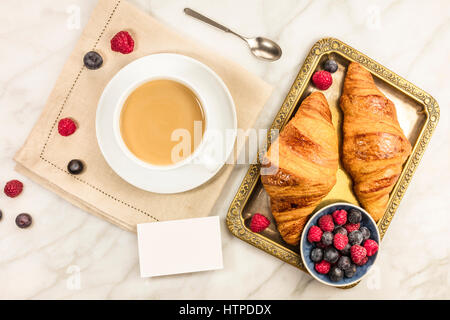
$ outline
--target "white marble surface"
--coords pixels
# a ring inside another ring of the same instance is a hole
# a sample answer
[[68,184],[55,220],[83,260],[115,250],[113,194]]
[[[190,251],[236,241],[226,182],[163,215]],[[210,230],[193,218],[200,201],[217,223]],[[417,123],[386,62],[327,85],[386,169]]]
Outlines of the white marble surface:
[[[233,298],[239,299],[394,298],[450,298],[450,217],[448,199],[450,193],[449,136],[448,106],[450,102],[448,86],[450,51],[450,3],[445,0],[375,1],[225,0],[221,1],[195,0],[132,0],[140,7],[175,28],[211,46],[275,86],[275,91],[255,126],[265,128],[270,124],[311,45],[322,36],[333,36],[359,49],[433,95],[441,105],[441,121],[382,244],[382,250],[374,273],[355,288],[348,290],[328,288],[316,282],[306,274],[233,237],[222,222],[224,269],[219,271],[145,279],[139,277],[136,236],[92,216],[69,204],[38,185],[15,173],[12,157],[23,143],[41,111],[59,73],[74,45],[95,4],[95,0],[5,0],[0,2],[0,184],[15,177],[25,182],[26,190],[19,198],[11,199],[0,193],[0,208],[5,213],[0,225],[0,298],[47,299],[86,299]],[[275,63],[266,63],[254,59],[240,40],[212,29],[185,16],[181,10],[186,6],[197,9],[247,35],[265,35],[279,42],[285,51],[282,59]],[[244,165],[234,171],[226,192],[219,200],[214,212],[224,221],[227,208],[246,170]],[[14,225],[15,214],[26,211],[33,215],[35,223],[31,229],[21,230]],[[74,28],[73,13],[80,9],[80,29]]]

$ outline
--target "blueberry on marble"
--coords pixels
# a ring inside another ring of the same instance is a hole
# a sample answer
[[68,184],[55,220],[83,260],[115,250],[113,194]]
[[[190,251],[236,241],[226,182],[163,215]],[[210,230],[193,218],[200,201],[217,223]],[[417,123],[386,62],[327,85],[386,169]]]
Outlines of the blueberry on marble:
[[22,213],[18,215],[15,220],[16,225],[20,228],[25,228],[29,227],[32,223],[32,216],[26,213]]

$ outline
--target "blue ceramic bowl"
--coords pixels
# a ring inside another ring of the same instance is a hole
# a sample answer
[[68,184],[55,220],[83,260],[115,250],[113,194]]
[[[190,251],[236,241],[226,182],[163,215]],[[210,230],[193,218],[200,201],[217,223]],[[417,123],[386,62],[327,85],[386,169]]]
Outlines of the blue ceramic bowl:
[[367,273],[376,260],[379,249],[373,256],[369,257],[368,262],[362,266],[357,266],[357,273],[351,278],[344,277],[341,281],[337,282],[331,281],[328,275],[318,273],[314,268],[315,264],[310,257],[310,253],[315,246],[307,240],[307,235],[310,227],[317,224],[320,217],[324,215],[331,214],[336,210],[344,210],[348,211],[353,208],[359,210],[362,214],[361,226],[367,227],[371,232],[370,239],[375,240],[380,246],[380,235],[376,223],[368,213],[363,209],[355,205],[349,203],[339,202],[327,206],[321,209],[313,215],[306,224],[301,237],[300,246],[300,250],[303,263],[307,270],[315,279],[324,284],[336,287],[342,287],[349,286],[356,283],[362,279]]

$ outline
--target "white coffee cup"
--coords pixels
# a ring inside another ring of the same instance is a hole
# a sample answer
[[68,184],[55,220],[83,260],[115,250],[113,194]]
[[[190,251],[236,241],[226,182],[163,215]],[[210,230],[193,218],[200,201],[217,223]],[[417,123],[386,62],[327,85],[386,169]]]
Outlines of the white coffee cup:
[[[123,153],[130,159],[137,164],[148,169],[161,171],[166,170],[171,170],[180,167],[189,163],[193,163],[205,166],[209,170],[214,171],[220,163],[219,158],[214,156],[214,152],[211,152],[211,148],[214,149],[214,144],[217,140],[212,133],[208,125],[208,121],[213,115],[210,107],[206,104],[204,99],[194,85],[181,78],[161,74],[147,78],[147,79],[137,81],[128,87],[123,93],[117,103],[114,113],[114,121],[113,126],[115,138]],[[190,89],[198,99],[204,114],[205,120],[204,122],[205,126],[201,140],[199,144],[190,155],[181,160],[169,165],[157,165],[146,162],[140,159],[129,150],[125,143],[121,134],[120,125],[120,119],[122,110],[124,106],[125,102],[132,92],[142,85],[153,80],[171,80],[180,83]]]

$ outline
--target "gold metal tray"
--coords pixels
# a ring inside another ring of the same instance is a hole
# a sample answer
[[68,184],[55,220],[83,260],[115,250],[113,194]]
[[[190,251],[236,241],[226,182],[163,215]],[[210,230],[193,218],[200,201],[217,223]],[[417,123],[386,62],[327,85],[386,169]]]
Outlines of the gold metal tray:
[[[336,39],[330,38],[324,38],[314,44],[307,57],[270,128],[281,130],[295,112],[300,103],[311,91],[316,90],[311,83],[310,79],[317,67],[321,65],[324,60],[331,58],[338,62],[339,68],[337,72],[333,74],[333,84],[327,91],[322,91],[327,99],[332,113],[333,123],[338,133],[340,146],[342,141],[341,132],[342,113],[338,103],[341,92],[346,71],[349,62],[354,61],[359,63],[371,72],[379,89],[395,104],[400,125],[413,147],[412,152],[406,163],[397,183],[390,195],[388,206],[384,215],[377,224],[382,238],[383,237],[410,182],[414,172],[422,156],[439,119],[439,106],[433,97],[401,77],[355,49]],[[252,164],[230,206],[227,216],[227,224],[230,231],[237,237],[304,271],[299,252],[299,248],[288,245],[281,239],[270,211],[269,199],[260,181],[260,164]],[[359,204],[352,191],[352,184],[350,178],[340,165],[337,175],[337,183],[328,195],[319,205],[316,210],[334,201],[346,201],[355,204]],[[250,218],[256,211],[271,219],[271,226],[260,234],[254,233],[248,228]]]

